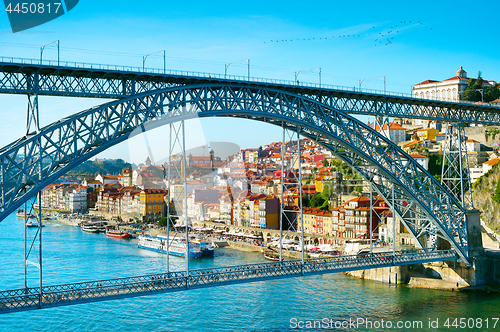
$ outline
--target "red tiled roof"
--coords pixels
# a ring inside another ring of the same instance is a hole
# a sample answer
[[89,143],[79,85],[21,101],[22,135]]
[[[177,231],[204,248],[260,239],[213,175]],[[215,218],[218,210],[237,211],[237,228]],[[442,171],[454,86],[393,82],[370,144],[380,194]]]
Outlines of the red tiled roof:
[[499,162],[500,160],[500,158],[495,158],[491,159],[484,163],[483,162],[483,166],[484,164],[492,166]]
[[432,80],[426,80],[420,83],[414,85],[420,85],[432,83],[438,82],[440,81]]

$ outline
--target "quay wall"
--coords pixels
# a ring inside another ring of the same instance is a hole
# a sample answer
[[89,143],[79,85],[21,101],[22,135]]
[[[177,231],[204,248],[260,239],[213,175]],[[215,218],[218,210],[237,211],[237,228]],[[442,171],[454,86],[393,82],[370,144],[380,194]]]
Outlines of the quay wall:
[[408,276],[408,266],[396,266],[394,267],[390,267],[378,268],[363,270],[352,271],[346,272],[346,274],[361,279],[371,280],[393,284],[406,284]]

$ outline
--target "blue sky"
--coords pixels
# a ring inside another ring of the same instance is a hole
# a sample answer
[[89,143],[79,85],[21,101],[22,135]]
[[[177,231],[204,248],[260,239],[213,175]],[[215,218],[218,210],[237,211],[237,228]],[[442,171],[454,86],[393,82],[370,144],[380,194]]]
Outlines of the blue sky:
[[[82,0],[73,10],[55,20],[35,28],[12,34],[6,13],[0,14],[0,54],[4,56],[30,58],[39,58],[40,46],[60,39],[61,60],[142,66],[142,56],[166,49],[167,67],[171,69],[223,73],[225,63],[246,59],[251,59],[251,76],[293,80],[295,71],[321,67],[323,83],[344,86],[358,86],[360,79],[369,78],[363,82],[363,88],[383,90],[383,80],[374,77],[386,76],[388,91],[409,92],[412,85],[427,79],[445,79],[453,76],[461,65],[472,78],[481,70],[484,78],[500,81],[499,51],[497,18],[500,8],[498,0],[476,3],[468,1],[422,1],[418,2],[376,1],[341,2],[335,1],[255,1],[247,2],[225,1],[104,1]],[[231,141],[245,148],[281,139],[281,131],[273,127],[253,123],[231,120],[223,122],[225,130],[220,130],[220,121],[209,120],[202,123],[206,141]],[[0,113],[5,121],[0,122],[0,145],[5,145],[22,135],[26,105],[25,97],[2,95]],[[104,101],[49,97],[40,99],[42,124],[47,124],[62,117]],[[108,156],[131,158],[130,149],[121,147],[108,152]],[[246,75],[246,64],[238,62],[229,68],[229,74]],[[302,72],[299,77],[300,81],[318,82],[317,72]],[[147,66],[159,68],[163,65],[160,57],[153,56],[147,59]],[[57,59],[56,50],[51,47],[44,50],[44,59]]]

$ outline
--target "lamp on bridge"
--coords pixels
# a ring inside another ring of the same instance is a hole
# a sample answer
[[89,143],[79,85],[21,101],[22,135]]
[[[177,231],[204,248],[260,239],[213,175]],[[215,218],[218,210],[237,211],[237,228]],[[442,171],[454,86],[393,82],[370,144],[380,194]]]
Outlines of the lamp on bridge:
[[250,80],[250,59],[245,59],[247,60],[242,60],[226,64],[225,65],[225,69],[224,78],[226,78],[227,74],[227,70],[230,65],[236,63],[245,62],[247,63],[248,71],[248,80]]
[[318,71],[319,75],[319,87],[321,87],[321,67],[317,67],[319,68],[316,68],[305,70],[296,71],[295,74],[295,83],[296,81],[298,86],[299,85],[298,76],[301,72],[307,72],[314,71]]
[[378,77],[364,78],[359,80],[359,91],[361,91],[361,86],[364,81],[370,79],[383,79],[384,83],[384,95],[386,92],[386,78],[385,76],[382,76]]
[[164,75],[166,72],[166,51],[164,50],[162,51],[161,51],[153,53],[143,56],[143,73],[145,70],[145,62],[148,57],[152,55],[161,54],[163,55],[163,63]]
[[46,47],[50,45],[55,44],[57,45],[58,63],[58,67],[59,66],[60,60],[60,53],[59,40],[55,40],[57,41],[52,42],[41,47],[40,52],[40,65],[42,64],[43,52]]

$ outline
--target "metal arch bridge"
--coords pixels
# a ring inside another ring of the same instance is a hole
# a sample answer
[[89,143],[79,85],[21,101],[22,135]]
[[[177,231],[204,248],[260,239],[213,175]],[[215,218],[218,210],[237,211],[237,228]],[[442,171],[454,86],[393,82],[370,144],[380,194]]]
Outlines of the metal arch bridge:
[[245,283],[251,282],[321,274],[334,273],[366,269],[426,263],[438,261],[456,260],[458,256],[451,250],[430,252],[421,251],[411,252],[396,252],[398,255],[384,254],[374,254],[368,257],[359,258],[351,256],[339,256],[332,258],[309,259],[304,262],[300,261],[287,261],[271,263],[210,268],[199,270],[191,270],[187,276],[185,271],[181,272],[171,272],[140,276],[48,286],[40,288],[34,287],[5,291],[0,291],[0,314],[94,302],[179,291]]
[[308,98],[350,114],[425,119],[449,122],[476,123],[500,125],[500,106],[460,102],[441,101],[415,98],[409,94],[395,93],[370,90],[311,83],[299,83],[291,81],[182,71],[147,69],[135,67],[69,62],[43,61],[28,59],[0,57],[0,93],[14,94],[83,97],[119,99],[151,91],[178,86],[206,84],[236,84],[255,87],[277,89]]
[[[151,74],[86,68],[0,63],[0,93],[33,94],[36,108],[38,95],[115,98],[116,100],[78,113],[31,132],[12,143],[0,149],[0,221],[53,181],[80,163],[137,133],[137,127],[144,131],[166,124],[198,117],[232,116],[266,122],[290,129],[318,142],[356,170],[385,200],[429,258],[458,259],[470,263],[467,210],[413,159],[389,140],[346,113],[388,116],[416,117],[463,122],[500,122],[497,118],[498,108],[493,107],[440,102],[403,97],[332,89],[328,87],[308,87],[276,82],[265,82],[160,74]],[[437,238],[447,241],[454,252],[448,256],[436,256]],[[39,296],[44,293],[40,284]],[[189,286],[189,276],[184,276]],[[40,297],[39,306],[44,302]]]
[[148,130],[165,124],[197,117],[230,116],[262,121],[301,131],[301,135],[317,141],[355,169],[359,174],[372,183],[376,191],[389,203],[415,240],[423,248],[435,248],[436,237],[442,238],[452,246],[464,261],[469,261],[468,237],[466,223],[466,210],[418,163],[389,140],[352,117],[329,106],[307,98],[275,89],[246,87],[239,85],[228,85],[205,84],[197,86],[182,86],[136,95],[86,110],[46,126],[35,134],[24,137],[1,149],[0,153],[2,181],[0,185],[1,220],[50,183],[80,163],[112,146],[129,138],[137,127]]

